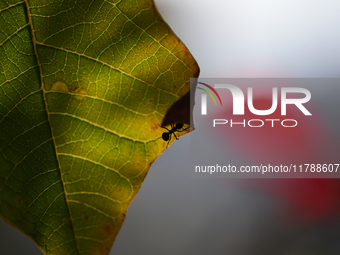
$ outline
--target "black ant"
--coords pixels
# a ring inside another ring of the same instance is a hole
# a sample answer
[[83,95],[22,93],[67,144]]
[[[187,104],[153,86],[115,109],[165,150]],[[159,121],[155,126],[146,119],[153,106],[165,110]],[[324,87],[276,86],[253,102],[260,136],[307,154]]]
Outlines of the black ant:
[[163,132],[162,134],[162,138],[164,141],[168,141],[167,146],[167,148],[171,139],[172,133],[175,136],[176,140],[179,140],[176,135],[175,132],[182,132],[189,128],[189,127],[182,130],[179,129],[182,129],[184,124],[182,123],[177,123],[175,124],[171,124],[171,130],[168,129],[168,128],[160,126],[161,127],[167,130],[169,132]]

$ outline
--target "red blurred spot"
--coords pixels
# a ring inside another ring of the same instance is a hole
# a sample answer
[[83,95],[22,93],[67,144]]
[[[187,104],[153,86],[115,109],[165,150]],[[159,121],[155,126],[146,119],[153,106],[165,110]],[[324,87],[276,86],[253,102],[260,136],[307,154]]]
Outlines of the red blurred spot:
[[[271,126],[271,122],[265,122],[264,126],[259,128],[245,127],[239,125],[224,127],[220,127],[215,131],[220,132],[219,137],[225,137],[227,143],[231,143],[244,157],[252,159],[256,163],[279,165],[302,164],[310,164],[339,163],[334,161],[334,152],[331,156],[332,141],[325,130],[322,123],[326,123],[316,114],[313,115],[313,106],[310,102],[305,106],[312,114],[312,116],[306,116],[294,105],[287,106],[287,116],[281,116],[279,99],[277,110],[272,114],[268,116],[259,116],[255,115],[248,110],[247,104],[245,104],[245,116],[232,116],[232,101],[230,96],[229,108],[224,108],[223,112],[219,112],[215,114],[214,118],[219,118],[232,119],[239,122],[252,119],[281,119],[294,119],[298,121],[298,125],[293,128],[288,128],[282,127],[279,121],[274,121],[274,127]],[[339,213],[340,205],[340,179],[249,179],[239,181],[242,183],[246,182],[247,187],[253,189],[267,193],[288,203],[292,209],[295,219],[303,222],[307,222],[329,218]],[[261,95],[254,98],[254,107],[259,110],[269,109],[272,105],[272,101],[271,97]],[[254,126],[260,124],[254,122]]]
[[338,215],[340,210],[340,179],[255,179],[249,180],[245,180],[247,187],[259,191],[264,192],[285,202],[290,206],[292,215],[295,219],[302,223],[308,223],[331,218]]

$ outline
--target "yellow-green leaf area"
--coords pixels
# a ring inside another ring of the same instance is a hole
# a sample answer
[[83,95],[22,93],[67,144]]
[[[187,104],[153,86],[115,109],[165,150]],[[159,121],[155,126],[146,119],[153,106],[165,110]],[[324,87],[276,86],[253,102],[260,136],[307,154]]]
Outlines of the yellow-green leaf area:
[[108,254],[125,217],[128,206],[139,190],[152,163],[166,148],[167,142],[162,140],[163,130],[159,125],[170,106],[189,91],[190,78],[198,76],[198,66],[186,48],[159,15],[152,0],[95,0],[91,1],[33,0],[1,0],[0,8],[0,217],[27,235],[47,254]]

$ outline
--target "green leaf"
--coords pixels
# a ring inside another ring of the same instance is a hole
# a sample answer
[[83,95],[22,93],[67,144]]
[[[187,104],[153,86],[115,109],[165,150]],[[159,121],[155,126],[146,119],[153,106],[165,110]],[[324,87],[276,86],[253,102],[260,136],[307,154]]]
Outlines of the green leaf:
[[46,0],[0,0],[0,217],[27,235],[47,254],[108,254],[114,240],[124,220],[127,208],[137,193],[152,163],[166,148],[167,143],[161,139],[163,130],[159,125],[170,106],[189,91],[189,78],[198,76],[198,66],[186,48],[160,17],[152,0],[94,0],[90,1]]

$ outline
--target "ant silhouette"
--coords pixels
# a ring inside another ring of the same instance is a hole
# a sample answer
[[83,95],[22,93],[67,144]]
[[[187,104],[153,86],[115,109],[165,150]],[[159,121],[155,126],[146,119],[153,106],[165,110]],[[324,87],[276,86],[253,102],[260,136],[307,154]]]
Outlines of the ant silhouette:
[[188,128],[182,129],[184,124],[182,123],[177,123],[175,124],[171,124],[171,130],[168,129],[168,128],[160,126],[159,124],[159,126],[167,130],[169,132],[163,132],[162,134],[162,138],[164,141],[168,141],[167,146],[168,147],[170,141],[173,133],[174,137],[175,135],[176,140],[179,140],[176,135],[175,132],[182,132],[191,127],[189,126]]

